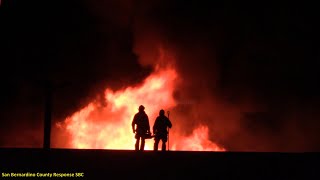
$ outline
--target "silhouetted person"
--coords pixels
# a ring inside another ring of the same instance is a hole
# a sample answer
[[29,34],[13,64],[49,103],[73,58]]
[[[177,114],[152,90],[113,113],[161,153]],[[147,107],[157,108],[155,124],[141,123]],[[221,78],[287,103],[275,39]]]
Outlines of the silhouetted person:
[[171,128],[172,127],[172,123],[170,121],[165,115],[165,114],[164,110],[160,110],[159,115],[156,119],[153,128],[153,132],[155,135],[154,151],[158,151],[158,145],[161,139],[162,143],[162,151],[165,151],[166,149],[166,143],[168,139],[167,140],[168,134],[167,127]]
[[[139,150],[139,144],[141,138],[141,142],[140,151],[144,151],[145,141],[146,134],[151,132],[150,129],[149,120],[147,115],[144,110],[146,108],[142,105],[140,105],[139,108],[139,112],[135,114],[135,115],[132,122],[132,127],[133,133],[136,133],[135,137],[136,139],[135,150]],[[136,124],[136,129],[135,127]]]

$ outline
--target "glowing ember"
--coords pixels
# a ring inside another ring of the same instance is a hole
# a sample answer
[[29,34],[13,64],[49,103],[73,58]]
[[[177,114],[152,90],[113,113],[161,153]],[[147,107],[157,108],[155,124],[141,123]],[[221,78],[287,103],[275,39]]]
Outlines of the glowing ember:
[[[178,75],[173,67],[169,67],[163,68],[157,67],[154,73],[147,77],[141,85],[133,87],[129,87],[115,92],[110,89],[106,89],[105,94],[105,106],[93,102],[66,119],[63,123],[57,124],[58,127],[64,129],[70,135],[71,143],[70,141],[71,148],[100,149],[129,149],[133,150],[135,141],[131,127],[131,123],[134,115],[138,110],[138,106],[142,104],[147,108],[145,110],[149,118],[151,129],[158,114],[160,109],[169,109],[175,107],[176,103],[172,95],[175,87],[175,83],[178,77]],[[208,140],[208,128],[204,126],[194,130],[193,134],[189,137],[183,137],[179,136],[179,132],[174,131],[175,123],[176,120],[172,120],[173,124],[173,129],[169,132],[174,132],[174,141],[170,145],[170,150],[206,151],[224,151],[224,150]],[[152,150],[154,141],[152,140],[146,140],[145,150]]]

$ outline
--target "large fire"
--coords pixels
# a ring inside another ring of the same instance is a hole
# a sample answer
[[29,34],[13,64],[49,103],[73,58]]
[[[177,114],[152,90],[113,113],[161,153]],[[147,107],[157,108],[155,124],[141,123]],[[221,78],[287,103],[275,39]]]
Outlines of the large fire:
[[[65,130],[70,136],[71,142],[70,141],[71,148],[90,149],[134,149],[135,139],[131,128],[131,124],[134,114],[138,112],[138,106],[142,104],[147,108],[145,110],[149,118],[151,130],[160,109],[167,110],[176,106],[176,102],[172,95],[175,87],[176,80],[178,79],[178,75],[173,66],[167,66],[163,67],[157,66],[152,74],[144,80],[142,84],[138,86],[130,86],[118,91],[114,91],[110,89],[105,89],[105,103],[97,102],[93,101],[85,107],[66,119],[63,123],[58,123],[57,126]],[[208,130],[207,126],[201,126],[195,129],[190,136],[181,136],[175,129],[175,124],[178,120],[170,117],[173,124],[170,134],[169,145],[171,150],[202,151],[224,151],[225,149],[218,146],[214,143],[208,140]],[[147,139],[145,147],[146,150],[152,150],[154,141]],[[165,56],[161,55],[160,60],[162,61]]]

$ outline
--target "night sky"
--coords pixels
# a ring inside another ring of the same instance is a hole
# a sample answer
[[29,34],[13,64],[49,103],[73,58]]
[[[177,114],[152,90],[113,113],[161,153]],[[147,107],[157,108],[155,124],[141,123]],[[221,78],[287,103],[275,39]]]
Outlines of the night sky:
[[[319,31],[318,27],[319,13],[315,5],[304,3],[255,3],[246,4],[242,2],[234,3],[227,1],[219,3],[179,0],[108,0],[70,0],[66,1],[20,0],[3,0],[0,9],[0,75],[1,81],[0,100],[0,147],[41,147],[44,110],[44,88],[47,81],[54,85],[53,114],[54,121],[60,121],[85,105],[104,91],[107,86],[116,89],[141,82],[152,71],[153,57],[159,43],[176,53],[177,59],[177,70],[187,82],[176,89],[175,97],[181,101],[190,99],[199,103],[198,112],[203,114],[203,121],[212,125],[212,136],[217,137],[216,141],[230,150],[253,151],[320,151],[320,114],[319,110],[320,104],[320,76]],[[187,114],[188,107],[178,107],[177,110]]]

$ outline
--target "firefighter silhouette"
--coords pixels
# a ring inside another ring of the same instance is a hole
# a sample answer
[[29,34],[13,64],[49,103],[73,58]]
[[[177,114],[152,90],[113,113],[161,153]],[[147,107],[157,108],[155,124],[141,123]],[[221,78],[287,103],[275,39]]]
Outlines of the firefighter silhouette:
[[[140,105],[139,108],[139,112],[135,114],[135,115],[132,122],[132,127],[133,133],[137,133],[135,135],[136,141],[135,146],[135,150],[138,151],[138,150],[142,151],[144,150],[145,142],[145,141],[147,134],[151,134],[150,128],[149,121],[148,117],[144,110],[146,108],[142,105]],[[139,150],[139,145],[141,139],[141,143],[140,148]]]
[[165,116],[165,112],[164,110],[160,110],[159,115],[156,119],[153,127],[154,139],[155,139],[154,146],[154,151],[158,151],[158,145],[161,139],[162,143],[162,151],[166,151],[166,143],[168,139],[168,132],[167,128],[171,128],[172,126],[172,124],[168,117]]

